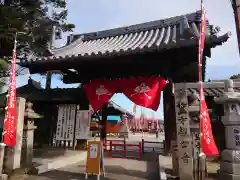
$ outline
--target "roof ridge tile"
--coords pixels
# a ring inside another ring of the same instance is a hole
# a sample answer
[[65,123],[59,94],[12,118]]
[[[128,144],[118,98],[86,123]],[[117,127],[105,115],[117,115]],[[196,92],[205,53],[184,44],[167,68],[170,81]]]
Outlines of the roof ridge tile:
[[180,24],[183,18],[185,18],[187,19],[189,23],[194,22],[199,22],[201,13],[200,11],[195,11],[197,12],[185,14],[168,18],[157,20],[141,23],[136,24],[122,27],[104,30],[87,33],[85,33],[73,35],[74,37],[72,42],[69,43],[71,43],[76,40],[80,37],[83,37],[82,40],[85,41],[93,40],[101,38],[106,38],[106,37],[122,35],[127,34],[134,33],[142,31],[148,31],[146,30],[156,29],[169,26]]

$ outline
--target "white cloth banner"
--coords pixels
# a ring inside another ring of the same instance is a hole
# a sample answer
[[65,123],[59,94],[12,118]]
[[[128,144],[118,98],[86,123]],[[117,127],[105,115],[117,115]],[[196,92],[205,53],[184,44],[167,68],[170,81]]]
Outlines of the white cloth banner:
[[72,104],[60,104],[58,108],[58,119],[56,133],[56,140],[69,140],[69,141],[73,140],[74,128],[75,119],[76,109],[76,105]]
[[64,140],[64,134],[63,127],[63,123],[64,119],[63,121],[64,115],[64,106],[60,105],[58,107],[58,118],[57,122],[56,135],[56,140]]
[[76,124],[75,135],[75,139],[89,139],[90,137],[90,124],[91,112],[88,110],[77,110],[76,119]]
[[68,105],[67,106],[67,119],[65,128],[66,132],[65,140],[67,140],[72,141],[73,139],[74,131],[75,117],[76,109],[76,105],[72,104]]

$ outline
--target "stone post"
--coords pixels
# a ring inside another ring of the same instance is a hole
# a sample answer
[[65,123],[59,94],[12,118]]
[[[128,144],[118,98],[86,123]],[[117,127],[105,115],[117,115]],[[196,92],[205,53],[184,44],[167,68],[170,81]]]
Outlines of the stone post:
[[0,143],[0,176],[2,174],[3,170],[3,166],[5,151],[5,144],[4,143]]
[[225,127],[225,141],[226,147],[221,154],[220,173],[220,179],[225,180],[239,180],[240,178],[240,93],[236,92],[234,92],[233,87],[233,81],[231,80],[226,80],[225,83],[225,90],[224,94],[220,97],[215,99],[216,103],[223,104],[224,108],[224,116],[222,117],[222,121]]
[[190,131],[190,124],[189,111],[187,93],[187,83],[177,83],[179,84],[175,84],[175,94],[174,92],[175,100],[176,120],[177,140],[178,151],[179,171],[179,176],[180,180],[193,180],[193,160],[192,147],[193,149],[192,143],[192,139]]
[[23,98],[19,97],[18,99],[17,97],[17,111],[18,117],[17,115],[16,132],[16,146],[12,147],[8,147],[6,151],[6,155],[5,166],[7,171],[11,171],[20,168],[21,154],[22,144],[23,128],[24,122],[25,104],[26,100]]
[[200,151],[200,125],[199,127],[200,121],[200,114],[199,116],[200,110],[200,106],[199,101],[200,99],[197,93],[194,93],[189,96],[189,107],[190,125],[190,131],[192,136],[193,144],[193,164],[194,178],[197,179],[198,179],[199,162],[198,162]]
[[34,126],[34,119],[37,118],[38,115],[36,114],[32,108],[33,104],[31,102],[27,102],[26,105],[25,115],[25,119],[23,135],[23,139],[22,154],[21,165],[24,167],[28,168],[32,166],[33,153],[34,135],[34,130],[38,127]]
[[36,128],[36,126],[34,126],[34,121],[28,120],[26,125],[24,125],[24,131],[23,133],[24,139],[22,153],[22,159],[21,163],[23,167],[30,167],[32,166],[33,152],[34,135],[34,131]]
[[175,176],[179,176],[179,166],[178,162],[179,164],[178,159],[178,148],[177,141],[172,140],[171,142],[171,146],[172,160],[172,165],[173,175]]

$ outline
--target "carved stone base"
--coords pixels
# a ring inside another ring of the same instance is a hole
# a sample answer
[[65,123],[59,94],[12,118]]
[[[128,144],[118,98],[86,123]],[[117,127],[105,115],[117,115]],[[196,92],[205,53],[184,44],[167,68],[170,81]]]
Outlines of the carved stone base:
[[231,174],[221,173],[220,176],[220,180],[240,180],[240,175]]
[[232,162],[236,163],[240,163],[240,150],[234,150],[224,149],[222,152],[221,157],[222,161]]
[[6,174],[0,174],[0,180],[8,180],[8,175]]
[[240,175],[240,164],[236,163],[226,162],[222,161],[220,164],[220,174],[225,173],[237,175]]

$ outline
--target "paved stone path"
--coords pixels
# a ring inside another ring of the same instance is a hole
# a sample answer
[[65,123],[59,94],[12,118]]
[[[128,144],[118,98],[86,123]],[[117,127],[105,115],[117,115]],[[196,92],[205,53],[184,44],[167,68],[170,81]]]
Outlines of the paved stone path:
[[[157,157],[154,153],[149,153],[144,156],[143,160],[139,161],[140,160],[122,159],[105,159],[105,164],[106,176],[99,179],[103,180],[124,180],[122,179],[129,180],[154,180],[159,179]],[[24,175],[16,177],[12,177],[10,180],[85,180],[85,169],[84,162],[82,162],[52,171],[36,176],[28,176]],[[89,180],[95,180],[97,176],[89,176]]]

